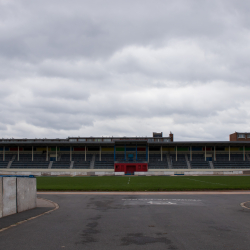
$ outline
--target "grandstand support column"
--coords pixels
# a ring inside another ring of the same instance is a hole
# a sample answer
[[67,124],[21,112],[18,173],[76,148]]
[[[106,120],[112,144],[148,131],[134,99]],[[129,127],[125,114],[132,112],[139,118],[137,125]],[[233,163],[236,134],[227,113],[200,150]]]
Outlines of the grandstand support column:
[[205,147],[205,162],[206,160],[206,145]]
[[229,162],[230,160],[230,145],[229,147]]
[[19,162],[19,145],[18,148],[18,159],[17,159]]
[[192,161],[192,146],[190,146],[190,161]]
[[162,145],[161,147],[161,162],[162,160]]
[[99,157],[99,161],[101,161],[101,147],[100,145]]
[[87,149],[85,145],[85,162],[86,160],[86,149]]
[[116,148],[114,144],[114,163],[116,160]]
[[148,145],[146,145],[146,161],[148,161]]
[[3,148],[3,161],[5,161],[5,145]]
[[33,145],[32,147],[32,162],[33,160]]
[[124,147],[124,161],[126,161],[126,144]]
[[70,161],[72,161],[72,147],[70,145]]
[[136,145],[136,162],[137,160],[137,143]]
[[243,146],[243,161],[245,161],[245,146]]
[[214,146],[214,161],[216,161],[216,146]]
[[56,162],[57,160],[57,145],[56,147]]
[[46,150],[47,148],[46,155],[46,161],[48,161],[48,145],[47,147]]
[[177,145],[176,147],[176,162],[177,160]]
[[150,158],[149,155],[150,152],[149,151],[149,146],[146,148],[148,149],[147,152],[147,157],[148,163]]

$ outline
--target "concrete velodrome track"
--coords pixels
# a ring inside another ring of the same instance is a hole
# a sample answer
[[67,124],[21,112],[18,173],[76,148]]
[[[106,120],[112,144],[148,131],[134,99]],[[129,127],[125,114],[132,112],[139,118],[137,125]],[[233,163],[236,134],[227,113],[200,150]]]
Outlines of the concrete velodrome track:
[[[250,192],[194,192],[128,193],[86,193],[82,192],[76,193],[39,193],[38,196],[53,201],[59,205],[59,209],[28,221],[0,232],[0,249],[16,250],[25,249],[89,249],[93,250],[100,249],[144,249],[190,249],[194,250],[209,249],[227,249],[238,250],[250,249],[250,212],[248,203],[243,203],[250,200]],[[26,219],[35,215],[33,210],[25,212]],[[12,220],[13,216],[4,217],[5,223]],[[24,220],[21,213],[14,218]],[[43,212],[54,208],[48,206]],[[2,222],[0,218],[0,228],[4,227]]]

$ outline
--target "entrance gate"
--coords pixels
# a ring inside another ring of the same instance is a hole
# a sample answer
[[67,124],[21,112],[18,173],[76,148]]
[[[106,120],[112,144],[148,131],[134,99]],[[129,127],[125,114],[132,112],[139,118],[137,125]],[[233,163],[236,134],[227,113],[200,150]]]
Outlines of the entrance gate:
[[115,172],[125,172],[125,174],[134,174],[134,172],[147,172],[148,170],[148,164],[146,163],[116,163],[115,162],[114,167]]

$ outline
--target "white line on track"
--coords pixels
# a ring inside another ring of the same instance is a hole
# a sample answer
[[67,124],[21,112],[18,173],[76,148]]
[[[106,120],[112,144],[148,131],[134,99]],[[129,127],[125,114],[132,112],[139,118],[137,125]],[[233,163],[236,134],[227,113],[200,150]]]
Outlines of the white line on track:
[[121,199],[125,201],[131,201],[129,200],[136,201],[200,201],[202,200],[192,199]]
[[168,202],[164,202],[158,201],[159,202],[155,201],[157,202],[152,201],[148,201],[150,202],[146,202],[148,203],[152,205],[152,204],[155,205],[177,205],[177,203]]
[[250,209],[250,208],[246,206],[246,203],[249,203],[250,201],[245,201],[247,202],[243,202],[240,204],[243,208]]

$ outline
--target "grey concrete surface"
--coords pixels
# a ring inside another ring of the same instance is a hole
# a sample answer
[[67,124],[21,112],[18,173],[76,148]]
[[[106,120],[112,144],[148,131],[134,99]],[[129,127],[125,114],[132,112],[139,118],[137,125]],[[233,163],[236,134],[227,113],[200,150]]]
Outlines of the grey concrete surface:
[[103,249],[126,249],[130,250],[165,249],[219,250],[224,249],[231,250],[249,250],[250,240],[250,210],[240,206],[241,203],[250,200],[249,194],[204,194],[184,194],[166,195],[160,194],[154,195],[124,194],[120,195],[96,194],[87,195],[83,194],[39,194],[39,196],[53,201],[59,204],[60,209],[0,233],[0,249],[16,250],[23,249],[84,249],[88,250]]
[[17,178],[17,186],[16,190],[17,194],[17,213],[22,212],[26,210],[31,209],[36,207],[36,178]]
[[7,216],[0,219],[0,232],[1,234],[1,230],[9,227],[16,224],[17,223],[24,221],[31,218],[36,218],[42,214],[43,214],[46,212],[51,211],[55,208],[55,204],[52,202],[51,201],[40,198],[37,198],[36,205],[37,203],[37,207],[18,213]]
[[3,177],[3,216],[7,216],[16,213],[16,177]]
[[159,192],[149,191],[129,191],[131,192],[122,191],[116,192],[118,191],[64,191],[66,192],[58,191],[38,191],[37,193],[38,195],[47,194],[52,195],[50,194],[57,195],[70,195],[74,194],[81,195],[141,195],[143,196],[148,195],[152,195],[156,196],[161,195],[200,195],[222,194],[228,195],[226,194],[246,194],[250,195],[250,191],[248,190],[224,190],[218,191],[220,190],[211,191],[207,190],[209,191],[163,191]]
[[37,197],[37,201],[36,204],[37,202],[37,207],[54,207],[54,204],[47,200],[42,199],[38,198]]
[[[29,218],[37,216],[54,208],[48,207],[36,207],[36,208],[25,211],[21,213],[18,213],[4,217],[0,219],[0,230],[4,228],[8,227],[17,223],[28,219]],[[19,228],[22,225],[18,225]],[[0,232],[0,234],[2,233],[4,232]],[[27,223],[26,221],[25,223]],[[10,230],[9,228],[8,230]],[[1,246],[1,242],[0,244]],[[21,247],[20,249],[22,249]]]
[[2,194],[3,196],[2,192],[2,188],[3,184],[2,181],[2,177],[0,177],[0,219],[3,215],[3,201]]

